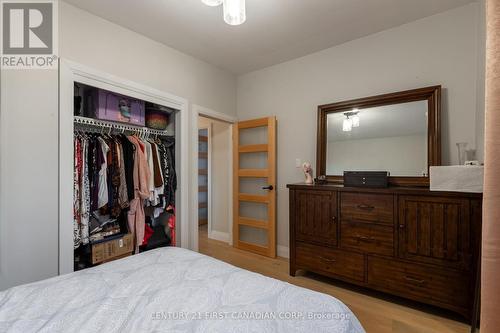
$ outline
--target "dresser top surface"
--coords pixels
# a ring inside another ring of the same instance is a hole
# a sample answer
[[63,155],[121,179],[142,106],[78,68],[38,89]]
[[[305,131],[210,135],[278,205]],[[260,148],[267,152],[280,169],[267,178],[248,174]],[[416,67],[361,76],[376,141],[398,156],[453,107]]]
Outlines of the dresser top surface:
[[482,199],[482,193],[456,192],[432,191],[427,187],[406,187],[392,186],[385,188],[352,187],[347,187],[343,185],[330,183],[326,184],[314,184],[296,183],[294,184],[287,184],[287,188],[291,189],[306,190],[325,190],[343,192],[381,193],[390,194],[422,195],[429,196],[429,195],[453,197],[464,197]]

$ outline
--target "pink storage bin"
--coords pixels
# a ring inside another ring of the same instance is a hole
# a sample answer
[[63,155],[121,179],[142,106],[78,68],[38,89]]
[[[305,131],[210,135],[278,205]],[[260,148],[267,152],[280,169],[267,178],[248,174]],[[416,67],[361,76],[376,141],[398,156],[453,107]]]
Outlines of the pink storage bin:
[[132,124],[134,125],[145,126],[145,102],[140,100],[129,97],[112,92],[101,89],[96,89],[92,92],[92,96],[95,118],[105,120]]

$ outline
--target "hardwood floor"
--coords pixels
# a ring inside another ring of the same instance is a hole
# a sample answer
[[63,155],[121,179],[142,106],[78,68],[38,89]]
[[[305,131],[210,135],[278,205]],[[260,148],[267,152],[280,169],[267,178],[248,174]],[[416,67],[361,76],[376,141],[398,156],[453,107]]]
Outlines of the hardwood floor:
[[208,239],[206,227],[200,227],[199,247],[200,252],[239,267],[271,277],[302,287],[328,294],[342,301],[354,312],[367,332],[384,333],[388,332],[397,333],[464,333],[469,332],[471,326],[452,319],[451,314],[411,302],[361,289],[333,280],[308,273],[294,278],[288,275],[289,268],[287,259],[281,258],[273,259],[239,250],[225,243]]

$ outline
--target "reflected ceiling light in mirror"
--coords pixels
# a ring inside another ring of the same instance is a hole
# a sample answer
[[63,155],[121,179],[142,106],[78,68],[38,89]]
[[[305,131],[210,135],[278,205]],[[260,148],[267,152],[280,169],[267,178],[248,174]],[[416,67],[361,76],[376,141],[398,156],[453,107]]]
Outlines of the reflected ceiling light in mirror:
[[238,25],[243,24],[246,20],[246,7],[245,0],[223,0],[223,12],[224,20],[227,24],[232,25]]
[[358,109],[353,109],[353,112],[352,110],[350,118],[352,121],[352,127],[359,127],[360,124],[359,111]]
[[221,5],[223,2],[223,0],[201,0],[204,4],[208,6],[215,7]]
[[346,132],[352,131],[353,126],[354,127],[358,127],[360,126],[360,122],[359,115],[358,116],[359,110],[357,109],[353,109],[353,111],[349,112],[345,112],[344,115],[346,118],[343,122],[343,131]]
[[352,131],[353,124],[351,119],[350,119],[348,115],[347,117],[343,122],[343,130],[344,132],[348,132]]

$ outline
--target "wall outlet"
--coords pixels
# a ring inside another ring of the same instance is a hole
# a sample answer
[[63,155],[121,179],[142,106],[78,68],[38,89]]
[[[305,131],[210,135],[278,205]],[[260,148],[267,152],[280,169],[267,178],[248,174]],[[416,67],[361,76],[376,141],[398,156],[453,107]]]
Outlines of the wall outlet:
[[295,165],[296,163],[296,168],[298,168],[302,167],[302,163],[300,158],[296,158]]

